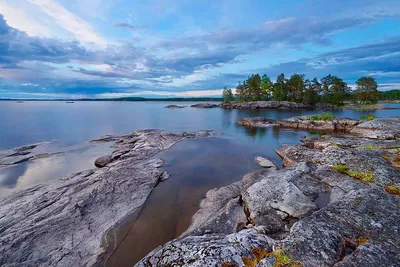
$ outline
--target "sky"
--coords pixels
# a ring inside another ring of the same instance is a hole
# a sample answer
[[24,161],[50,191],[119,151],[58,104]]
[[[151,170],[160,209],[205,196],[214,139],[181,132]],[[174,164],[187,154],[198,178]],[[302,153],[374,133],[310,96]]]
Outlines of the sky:
[[102,98],[131,96],[152,97],[183,97],[220,96],[223,87],[234,87],[253,73],[267,74],[273,81],[281,72],[288,76],[296,73],[305,74],[307,78],[322,77],[330,74],[340,76],[352,87],[361,76],[372,76],[377,80],[380,90],[400,89],[400,0],[180,0],[0,0],[0,98]]

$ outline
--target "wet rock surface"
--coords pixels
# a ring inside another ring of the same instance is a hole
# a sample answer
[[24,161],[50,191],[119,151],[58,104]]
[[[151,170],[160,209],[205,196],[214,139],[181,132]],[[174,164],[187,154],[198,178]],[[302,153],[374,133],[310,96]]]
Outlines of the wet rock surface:
[[[224,187],[210,190],[200,206],[199,210],[193,217],[189,229],[179,238],[155,249],[135,266],[273,266],[280,261],[279,255],[284,255],[289,265],[281,266],[400,266],[398,251],[400,244],[400,213],[396,212],[400,204],[400,197],[390,188],[400,188],[400,170],[397,165],[400,155],[400,140],[369,139],[347,134],[302,139],[303,144],[282,146],[277,152],[283,159],[286,167],[280,170],[266,169],[248,174],[240,181]],[[226,240],[236,241],[236,246]]]
[[5,151],[0,151],[0,168],[21,163],[27,161],[46,156],[49,156],[55,153],[48,153],[45,155],[42,153],[36,150],[36,148],[38,148],[42,146],[47,143],[39,143],[35,144],[27,145],[15,148]]
[[107,161],[102,168],[76,173],[54,181],[17,192],[0,200],[0,265],[5,266],[91,266],[99,264],[108,257],[105,248],[115,242],[106,233],[127,216],[137,217],[142,207],[152,190],[159,182],[168,178],[168,174],[161,168],[163,163],[160,159],[146,160],[159,152],[186,138],[196,137],[196,133],[172,134],[154,130],[136,131],[120,137],[115,137],[115,151],[107,157]]

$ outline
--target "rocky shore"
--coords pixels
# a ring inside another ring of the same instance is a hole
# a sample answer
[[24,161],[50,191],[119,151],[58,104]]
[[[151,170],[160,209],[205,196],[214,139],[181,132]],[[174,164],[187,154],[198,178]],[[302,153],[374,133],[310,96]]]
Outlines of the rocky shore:
[[252,101],[248,102],[234,102],[222,104],[218,104],[200,103],[192,105],[190,107],[199,108],[217,108],[217,107],[225,109],[338,109],[338,107],[332,104],[318,103],[314,106],[294,102],[286,101]]
[[233,102],[225,104],[221,104],[220,107],[226,109],[311,109],[315,107],[308,105],[307,105],[300,103],[285,101],[253,101],[249,102]]
[[276,120],[261,117],[245,118],[237,121],[237,124],[248,127],[263,127],[278,126],[284,128],[308,130],[309,131],[334,132],[350,132],[355,134],[359,134],[364,137],[384,139],[395,139],[400,138],[400,117],[384,118],[378,118],[370,121],[366,120],[358,120],[347,118],[339,118],[335,117],[330,120],[317,120],[313,119],[313,116],[298,116],[292,118]]
[[265,169],[245,175],[242,180],[227,186],[210,190],[201,204],[198,212],[194,215],[190,226],[182,236],[154,250],[139,262],[136,266],[287,266],[400,266],[399,250],[400,244],[400,213],[396,211],[400,205],[400,141],[397,135],[392,135],[390,140],[376,132],[398,132],[398,118],[357,122],[346,131],[351,132],[355,129],[364,129],[364,136],[375,136],[373,140],[358,134],[326,135],[316,138],[303,138],[303,144],[283,146],[276,151],[283,159],[285,168],[278,170],[274,168]]
[[[105,136],[92,142],[115,142],[115,151],[108,155],[96,161],[96,165],[100,168],[73,174],[54,181],[17,192],[0,200],[0,266],[91,266],[100,264],[106,260],[109,255],[107,248],[112,248],[116,246],[113,236],[107,233],[127,216],[135,220],[151,191],[161,181],[167,178],[168,174],[162,168],[163,162],[159,159],[148,159],[161,151],[170,147],[177,142],[197,136],[207,136],[214,133],[209,131],[200,131],[196,133],[170,134],[155,130],[136,131],[125,136]],[[21,154],[34,148],[33,147],[25,147],[13,150]]]

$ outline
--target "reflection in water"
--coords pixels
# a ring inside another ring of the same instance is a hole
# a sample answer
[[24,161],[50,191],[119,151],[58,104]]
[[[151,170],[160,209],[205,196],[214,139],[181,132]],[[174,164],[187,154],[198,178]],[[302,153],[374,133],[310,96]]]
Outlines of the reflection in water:
[[94,164],[93,163],[95,159],[111,151],[110,144],[92,144],[83,146],[71,148],[67,148],[65,153],[60,155],[56,155],[31,161],[24,162],[16,165],[5,168],[0,168],[0,197],[5,196],[15,191],[35,185],[49,180],[53,180],[76,172],[94,168]]
[[[252,153],[243,146],[235,144],[228,140],[219,138],[203,138],[184,141],[155,156],[165,161],[164,167],[171,175],[167,181],[161,183],[154,189],[146,203],[138,219],[132,226],[126,238],[118,237],[123,241],[108,262],[107,266],[131,266],[157,246],[166,242],[178,236],[187,229],[193,214],[197,211],[199,203],[209,189],[226,185],[241,179],[244,174],[259,168],[254,162]],[[133,223],[128,221],[121,228],[128,228]]]

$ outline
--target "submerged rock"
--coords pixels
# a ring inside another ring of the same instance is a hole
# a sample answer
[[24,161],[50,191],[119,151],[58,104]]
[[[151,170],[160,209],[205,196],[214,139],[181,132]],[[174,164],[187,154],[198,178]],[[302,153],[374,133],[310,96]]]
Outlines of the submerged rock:
[[220,106],[217,104],[203,103],[199,103],[197,104],[191,105],[191,107],[196,108],[215,108]]
[[186,106],[172,105],[168,105],[163,108],[185,108]]
[[128,215],[135,220],[150,193],[159,182],[167,178],[167,173],[161,169],[163,162],[159,159],[146,160],[162,150],[167,149],[175,143],[184,139],[195,135],[170,134],[155,130],[148,130],[135,132],[118,138],[116,149],[111,156],[114,160],[102,168],[78,173],[15,193],[0,200],[0,266],[90,266],[101,264],[110,252],[104,248],[116,246],[113,236],[106,234]]

